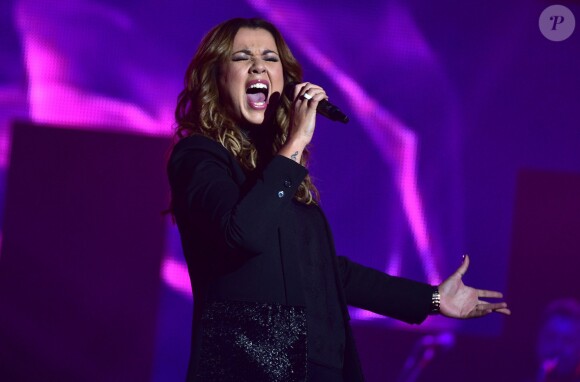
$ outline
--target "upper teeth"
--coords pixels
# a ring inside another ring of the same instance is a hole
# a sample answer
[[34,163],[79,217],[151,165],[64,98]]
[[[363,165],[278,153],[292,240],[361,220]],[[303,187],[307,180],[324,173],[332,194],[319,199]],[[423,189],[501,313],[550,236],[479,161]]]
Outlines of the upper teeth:
[[251,87],[248,88],[256,88],[267,89],[267,85],[263,83],[255,83],[249,86]]

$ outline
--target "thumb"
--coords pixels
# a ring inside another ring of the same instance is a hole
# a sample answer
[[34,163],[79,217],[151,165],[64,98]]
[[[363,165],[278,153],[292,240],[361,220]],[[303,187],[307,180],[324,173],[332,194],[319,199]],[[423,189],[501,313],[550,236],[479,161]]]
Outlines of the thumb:
[[470,261],[469,256],[466,254],[465,253],[463,260],[463,261],[459,268],[457,269],[456,274],[457,274],[461,277],[463,277],[467,271]]

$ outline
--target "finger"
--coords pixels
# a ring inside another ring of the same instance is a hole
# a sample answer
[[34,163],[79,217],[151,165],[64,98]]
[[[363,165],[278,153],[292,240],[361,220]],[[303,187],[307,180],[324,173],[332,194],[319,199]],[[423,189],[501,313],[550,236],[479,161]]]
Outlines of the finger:
[[502,293],[497,291],[483,290],[478,289],[477,291],[477,295],[478,297],[491,298],[502,298],[503,296],[503,294]]
[[493,310],[506,309],[508,304],[504,302],[500,303],[490,303],[483,301],[482,301],[478,303],[476,307],[480,309],[489,310]]
[[459,275],[461,277],[463,277],[467,271],[470,262],[469,257],[468,255],[464,255],[464,258],[462,263],[455,273]]
[[[313,98],[317,94],[321,93],[321,92],[325,94],[324,89],[323,89],[319,86],[307,82],[303,84],[300,84],[304,86],[301,86],[299,92],[295,95],[296,99],[304,99],[309,100]],[[324,96],[328,98],[326,95]]]
[[309,89],[299,96],[299,99],[309,101],[313,100],[316,102],[318,102],[324,99],[328,99],[328,97],[324,91],[325,90],[315,88],[311,88]]
[[294,88],[294,101],[301,100],[301,96],[304,92],[303,89],[310,83],[306,82],[304,83],[300,83],[295,85]]
[[473,318],[477,317],[481,317],[489,314],[495,312],[506,315],[511,315],[511,310],[508,308],[506,303],[496,303],[494,304],[483,301],[479,301],[472,311],[470,312],[468,316]]
[[314,113],[316,112],[319,102],[323,100],[328,98],[325,92],[320,88],[312,88],[305,92],[301,99],[301,103],[296,103],[300,110],[306,111],[310,111]]
[[317,90],[309,90],[306,94],[305,92],[305,96],[308,94],[311,98],[309,103],[314,105],[315,106],[321,101],[328,98],[324,90],[320,89],[315,89]]
[[499,309],[495,310],[495,312],[500,313],[506,315],[511,315],[511,310],[507,308],[501,308],[503,309]]

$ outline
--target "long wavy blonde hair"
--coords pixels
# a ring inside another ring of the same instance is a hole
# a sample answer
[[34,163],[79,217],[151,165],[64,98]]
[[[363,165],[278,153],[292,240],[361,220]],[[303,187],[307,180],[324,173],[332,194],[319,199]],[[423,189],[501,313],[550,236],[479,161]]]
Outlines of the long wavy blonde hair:
[[[250,172],[256,169],[259,161],[257,148],[229,115],[227,109],[221,104],[218,83],[222,64],[230,58],[234,38],[240,28],[264,29],[272,35],[276,44],[283,69],[285,85],[291,82],[302,82],[302,68],[293,55],[280,33],[274,25],[262,19],[256,18],[234,18],[218,25],[205,35],[186,72],[184,88],[179,94],[175,115],[177,125],[175,141],[194,134],[204,135],[220,143],[234,156],[245,170]],[[290,126],[290,117],[291,101],[286,97],[282,96],[273,118],[271,154],[275,155],[286,141]],[[306,204],[317,203],[319,194],[308,174],[299,187],[295,199]],[[309,159],[309,149],[305,148],[302,155],[301,164],[306,167]]]

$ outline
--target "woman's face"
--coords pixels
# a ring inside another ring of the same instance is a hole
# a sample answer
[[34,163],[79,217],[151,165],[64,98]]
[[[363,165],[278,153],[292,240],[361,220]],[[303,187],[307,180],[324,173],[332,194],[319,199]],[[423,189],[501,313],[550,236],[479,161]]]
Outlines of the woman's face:
[[276,92],[282,94],[284,84],[282,63],[279,56],[277,47],[273,37],[268,31],[261,29],[240,28],[233,41],[232,54],[222,66],[219,80],[220,94],[222,99],[236,120],[241,123],[260,124],[264,121],[265,113],[271,95]]

